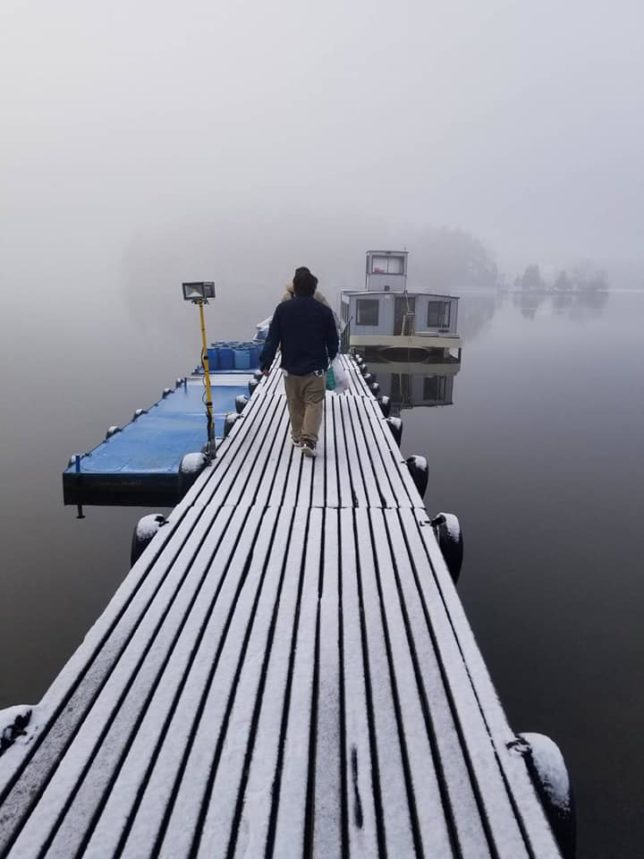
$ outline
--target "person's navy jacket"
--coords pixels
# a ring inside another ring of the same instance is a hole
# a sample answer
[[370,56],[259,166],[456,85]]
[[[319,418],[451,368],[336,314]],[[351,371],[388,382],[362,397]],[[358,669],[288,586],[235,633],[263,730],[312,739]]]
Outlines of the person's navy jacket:
[[330,361],[337,355],[339,343],[337,331],[332,311],[312,297],[296,296],[292,299],[281,303],[277,306],[273,315],[266,341],[260,356],[260,369],[267,369],[272,363],[278,348],[281,348],[281,366],[290,374],[301,376],[321,370],[326,370]]

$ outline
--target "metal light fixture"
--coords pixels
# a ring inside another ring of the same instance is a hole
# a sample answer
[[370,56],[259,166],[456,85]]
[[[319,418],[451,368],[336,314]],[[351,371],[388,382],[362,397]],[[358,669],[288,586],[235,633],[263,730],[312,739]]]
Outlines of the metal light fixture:
[[182,286],[184,300],[192,302],[199,307],[201,335],[201,362],[204,373],[206,415],[207,423],[207,436],[208,440],[205,450],[206,457],[209,462],[215,457],[216,445],[214,430],[212,391],[210,378],[204,310],[204,306],[210,299],[215,299],[215,282],[184,282]]
[[206,302],[210,299],[215,299],[215,286],[214,282],[185,282],[182,284],[184,300],[196,303],[201,302]]

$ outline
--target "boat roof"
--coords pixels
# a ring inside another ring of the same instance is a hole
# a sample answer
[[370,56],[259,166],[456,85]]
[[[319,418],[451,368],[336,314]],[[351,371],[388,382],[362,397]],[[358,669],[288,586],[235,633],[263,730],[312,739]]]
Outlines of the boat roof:
[[405,291],[389,290],[369,290],[362,289],[358,290],[341,290],[341,295],[358,296],[373,296],[396,295],[406,295],[410,297],[423,296],[429,296],[458,301],[460,296],[417,290],[413,291],[409,290]]

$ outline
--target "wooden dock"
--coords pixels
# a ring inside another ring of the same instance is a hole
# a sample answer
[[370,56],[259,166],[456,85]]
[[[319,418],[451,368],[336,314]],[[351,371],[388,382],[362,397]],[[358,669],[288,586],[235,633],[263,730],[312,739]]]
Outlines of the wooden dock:
[[352,383],[346,396],[328,395],[318,459],[308,460],[289,442],[286,406],[279,370],[260,383],[211,466],[206,469],[137,562],[98,621],[0,757],[0,857],[299,857],[489,857],[549,859],[560,855],[528,771],[522,747],[508,725],[435,538],[425,508],[374,397],[353,363],[346,359]]

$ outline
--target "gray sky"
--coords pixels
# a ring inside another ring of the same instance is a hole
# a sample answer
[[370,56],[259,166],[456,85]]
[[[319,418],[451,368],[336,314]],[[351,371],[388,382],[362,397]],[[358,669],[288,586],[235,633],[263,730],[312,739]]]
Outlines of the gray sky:
[[644,10],[640,0],[441,0],[345,2],[169,0],[3,0],[0,5],[1,183],[1,245],[4,274],[25,283],[42,274],[42,268],[125,279],[129,260],[140,252],[171,259],[186,277],[282,278],[303,261],[341,282],[360,276],[367,246],[406,244],[411,252],[423,226],[460,226],[481,238],[497,256],[501,267],[536,261],[561,265],[585,257],[601,260],[640,259],[644,225],[642,162],[644,139],[642,26]]

